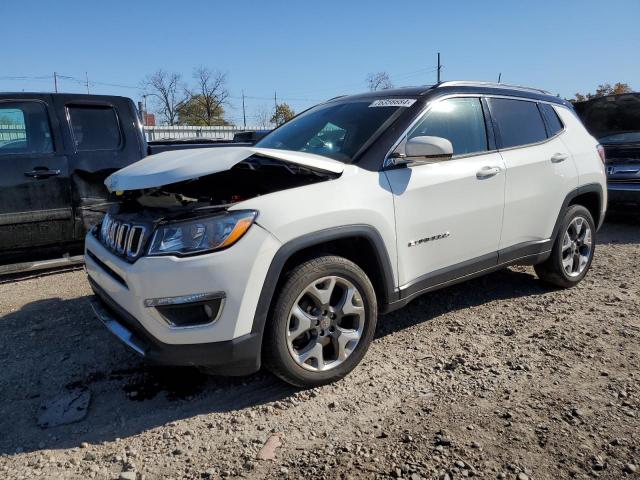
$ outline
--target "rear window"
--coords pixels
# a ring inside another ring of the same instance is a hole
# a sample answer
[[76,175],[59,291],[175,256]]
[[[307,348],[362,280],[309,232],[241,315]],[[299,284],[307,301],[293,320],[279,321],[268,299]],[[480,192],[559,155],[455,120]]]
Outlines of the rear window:
[[73,134],[76,151],[113,150],[118,149],[121,143],[121,135],[116,113],[113,107],[107,106],[86,106],[72,105],[67,107]]
[[554,108],[549,104],[539,104],[539,106],[547,125],[549,137],[551,137],[555,135],[563,129],[563,126]]
[[520,146],[535,143],[546,139],[547,137],[544,123],[537,105],[535,102],[521,100],[501,99],[491,98],[488,99],[492,116],[497,124],[500,135],[502,148],[507,148]]

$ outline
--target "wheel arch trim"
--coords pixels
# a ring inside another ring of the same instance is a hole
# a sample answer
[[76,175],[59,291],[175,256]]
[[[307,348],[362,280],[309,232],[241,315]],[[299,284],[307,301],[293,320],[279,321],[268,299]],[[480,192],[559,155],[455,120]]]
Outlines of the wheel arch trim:
[[293,255],[305,249],[332,241],[358,237],[366,239],[372,246],[382,278],[383,297],[381,302],[384,306],[394,301],[398,295],[390,256],[380,233],[373,226],[363,224],[341,226],[308,233],[283,244],[275,254],[268,269],[260,294],[254,316],[252,328],[252,333],[258,333],[262,336],[271,305],[274,297],[277,284],[286,263]]

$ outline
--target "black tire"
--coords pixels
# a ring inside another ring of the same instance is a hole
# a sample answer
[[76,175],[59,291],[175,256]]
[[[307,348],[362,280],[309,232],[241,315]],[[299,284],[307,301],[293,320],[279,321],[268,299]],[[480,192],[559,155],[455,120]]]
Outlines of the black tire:
[[[292,270],[278,293],[274,308],[270,316],[264,332],[263,353],[264,364],[272,372],[285,381],[297,387],[309,388],[333,382],[343,378],[358,365],[364,356],[373,338],[377,320],[377,303],[375,291],[369,279],[363,270],[351,261],[339,256],[322,256],[304,262]],[[308,286],[314,282],[330,276],[340,277],[356,287],[364,309],[362,333],[355,347],[342,363],[328,370],[311,371],[296,362],[289,350],[287,335],[292,320],[291,311],[295,304]]]
[[[567,210],[561,223],[560,228],[554,241],[550,257],[544,262],[534,266],[537,276],[544,282],[555,287],[566,288],[572,287],[579,283],[586,275],[591,265],[595,251],[596,244],[595,237],[596,230],[595,223],[591,214],[588,209],[581,205],[572,205]],[[575,276],[568,275],[563,266],[563,257],[562,246],[564,237],[571,222],[578,217],[583,218],[588,224],[591,234],[591,239],[590,256],[587,263],[581,273]]]

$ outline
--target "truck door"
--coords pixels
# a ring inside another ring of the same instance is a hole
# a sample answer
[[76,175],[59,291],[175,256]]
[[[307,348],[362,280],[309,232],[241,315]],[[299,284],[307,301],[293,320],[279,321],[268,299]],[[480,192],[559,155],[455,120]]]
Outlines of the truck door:
[[138,123],[135,112],[131,112],[132,104],[130,100],[119,100],[115,97],[94,96],[87,98],[71,95],[57,95],[54,99],[57,111],[65,112],[66,122],[62,130],[65,140],[70,146],[71,189],[73,197],[76,237],[80,239],[92,226],[98,223],[112,202],[104,184],[105,178],[113,172],[138,160],[144,156],[136,136]]
[[52,115],[44,100],[48,100],[48,96],[35,99],[9,99],[0,101],[0,251],[30,248],[35,246],[65,242],[73,239],[73,227],[68,160],[60,141],[52,135],[52,125],[57,125],[57,119]]

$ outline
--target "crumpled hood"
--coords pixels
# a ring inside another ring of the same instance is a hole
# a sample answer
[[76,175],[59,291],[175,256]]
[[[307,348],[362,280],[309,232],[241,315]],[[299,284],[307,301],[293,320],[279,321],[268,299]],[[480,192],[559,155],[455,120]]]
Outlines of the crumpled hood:
[[110,175],[104,182],[108,190],[112,192],[144,189],[158,187],[192,179],[228,170],[237,164],[255,154],[325,172],[340,174],[344,171],[344,163],[314,154],[309,153],[265,148],[241,147],[220,147],[169,151],[149,156]]

